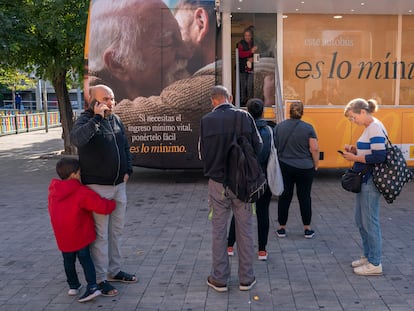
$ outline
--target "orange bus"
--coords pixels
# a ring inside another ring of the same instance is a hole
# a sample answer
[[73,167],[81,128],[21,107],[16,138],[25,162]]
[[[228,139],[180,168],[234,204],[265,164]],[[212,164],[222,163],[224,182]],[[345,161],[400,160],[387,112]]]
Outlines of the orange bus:
[[[337,150],[343,150],[345,144],[354,144],[362,133],[363,128],[356,125],[344,117],[344,107],[338,106],[325,107],[311,106],[306,106],[302,120],[303,120],[313,125],[317,133],[320,152],[321,168],[338,168],[350,166],[350,162],[343,159],[341,155],[337,153]],[[374,116],[382,121],[388,132],[388,136],[392,143],[399,146],[407,160],[408,165],[414,166],[414,111],[413,107],[407,107],[381,106]]]
[[362,130],[349,122],[343,115],[343,109],[349,100],[357,97],[377,99],[380,105],[376,116],[386,125],[392,143],[400,145],[410,166],[414,165],[414,81],[414,19],[410,0],[398,0],[376,4],[359,4],[338,0],[292,1],[272,0],[249,2],[225,0],[91,0],[85,48],[85,94],[90,85],[105,83],[113,89],[118,103],[115,110],[123,121],[129,139],[134,165],[162,169],[182,169],[203,167],[198,155],[199,121],[203,115],[211,110],[209,91],[213,85],[222,84],[233,92],[235,105],[243,108],[244,103],[240,101],[240,89],[237,45],[246,29],[251,29],[257,51],[252,59],[253,67],[253,96],[262,98],[266,104],[265,118],[274,124],[286,118],[286,108],[291,100],[300,100],[305,103],[304,121],[311,123],[317,132],[321,153],[320,167],[338,168],[350,165],[335,151],[355,141]]

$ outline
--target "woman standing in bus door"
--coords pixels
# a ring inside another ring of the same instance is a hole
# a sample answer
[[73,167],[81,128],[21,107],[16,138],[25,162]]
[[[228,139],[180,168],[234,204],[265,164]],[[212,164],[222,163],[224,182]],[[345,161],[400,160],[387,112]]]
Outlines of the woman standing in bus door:
[[245,105],[248,99],[253,97],[254,78],[253,71],[253,54],[259,49],[254,45],[253,36],[253,31],[248,28],[243,31],[243,39],[239,41],[237,47],[239,55],[239,62],[240,84],[240,104]]
[[370,115],[377,110],[377,103],[374,99],[368,100],[357,98],[350,101],[345,108],[344,115],[352,122],[365,128],[362,134],[356,142],[356,146],[350,145],[345,145],[343,155],[346,160],[355,162],[352,169],[359,172],[368,169],[367,173],[363,177],[361,192],[356,194],[355,215],[355,221],[361,236],[363,247],[363,255],[358,259],[353,261],[351,265],[354,269],[354,273],[360,275],[382,275],[381,252],[382,242],[379,216],[380,208],[379,204],[380,194],[373,183],[372,174],[373,164],[384,162],[386,157],[385,135],[386,130],[382,122]]

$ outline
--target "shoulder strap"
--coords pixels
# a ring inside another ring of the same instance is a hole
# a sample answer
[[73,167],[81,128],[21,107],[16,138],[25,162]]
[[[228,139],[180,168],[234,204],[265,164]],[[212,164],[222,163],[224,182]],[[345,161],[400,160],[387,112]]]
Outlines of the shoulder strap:
[[[237,141],[238,136],[241,131],[241,127],[240,122],[241,117],[238,116],[239,112],[237,111],[235,111],[234,115],[234,119],[235,123],[234,126],[234,130],[233,134],[231,138],[230,144],[231,144],[236,141]],[[228,156],[229,150],[227,146],[226,157],[226,162],[224,166],[224,177],[223,186],[226,187],[229,185],[229,167],[227,162],[228,158],[229,154]],[[223,122],[222,125],[223,127]]]
[[273,129],[269,126],[266,127],[269,129],[270,133],[271,144],[271,148],[273,148],[274,144],[273,133]]
[[288,142],[290,137],[299,123],[301,121],[298,121],[292,129],[289,134],[282,148],[280,148],[280,151],[279,149],[278,154],[281,154],[285,148]]
[[241,117],[241,113],[240,112],[236,110],[235,113],[235,130],[234,134],[236,137],[240,135],[241,135],[242,131]]
[[389,138],[385,131],[382,129],[382,131],[385,136],[387,140],[389,145],[392,146],[392,143]]

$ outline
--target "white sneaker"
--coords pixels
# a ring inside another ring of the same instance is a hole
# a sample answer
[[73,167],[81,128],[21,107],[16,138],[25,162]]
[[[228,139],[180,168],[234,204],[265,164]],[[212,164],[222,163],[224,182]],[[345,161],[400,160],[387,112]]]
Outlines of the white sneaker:
[[353,261],[352,260],[351,267],[355,268],[366,264],[368,263],[368,259],[364,256],[362,256],[358,259]]
[[82,285],[81,285],[76,289],[69,289],[68,294],[70,296],[75,296],[79,294],[80,292],[81,287],[82,289]]
[[244,284],[240,283],[239,287],[240,291],[247,291],[251,289],[256,283],[256,279],[255,279],[249,284]]
[[374,265],[368,262],[367,264],[354,268],[354,273],[358,275],[368,276],[375,275],[382,275],[382,265],[380,264],[377,266]]

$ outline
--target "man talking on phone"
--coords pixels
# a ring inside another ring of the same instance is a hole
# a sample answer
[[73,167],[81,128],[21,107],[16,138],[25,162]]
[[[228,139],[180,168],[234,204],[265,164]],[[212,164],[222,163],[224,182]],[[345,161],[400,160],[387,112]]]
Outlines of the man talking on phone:
[[95,264],[97,283],[103,296],[116,296],[119,291],[107,281],[117,282],[132,283],[138,282],[136,276],[125,272],[121,270],[121,238],[124,225],[127,200],[126,193],[126,183],[132,172],[132,165],[128,142],[123,125],[118,116],[112,113],[115,103],[113,90],[105,85],[97,85],[89,89],[90,97],[90,105],[80,116],[76,121],[71,133],[71,141],[78,149],[82,182],[103,197],[116,200],[116,208],[111,215],[102,215],[93,213],[96,231],[96,240],[91,246],[92,257]]

